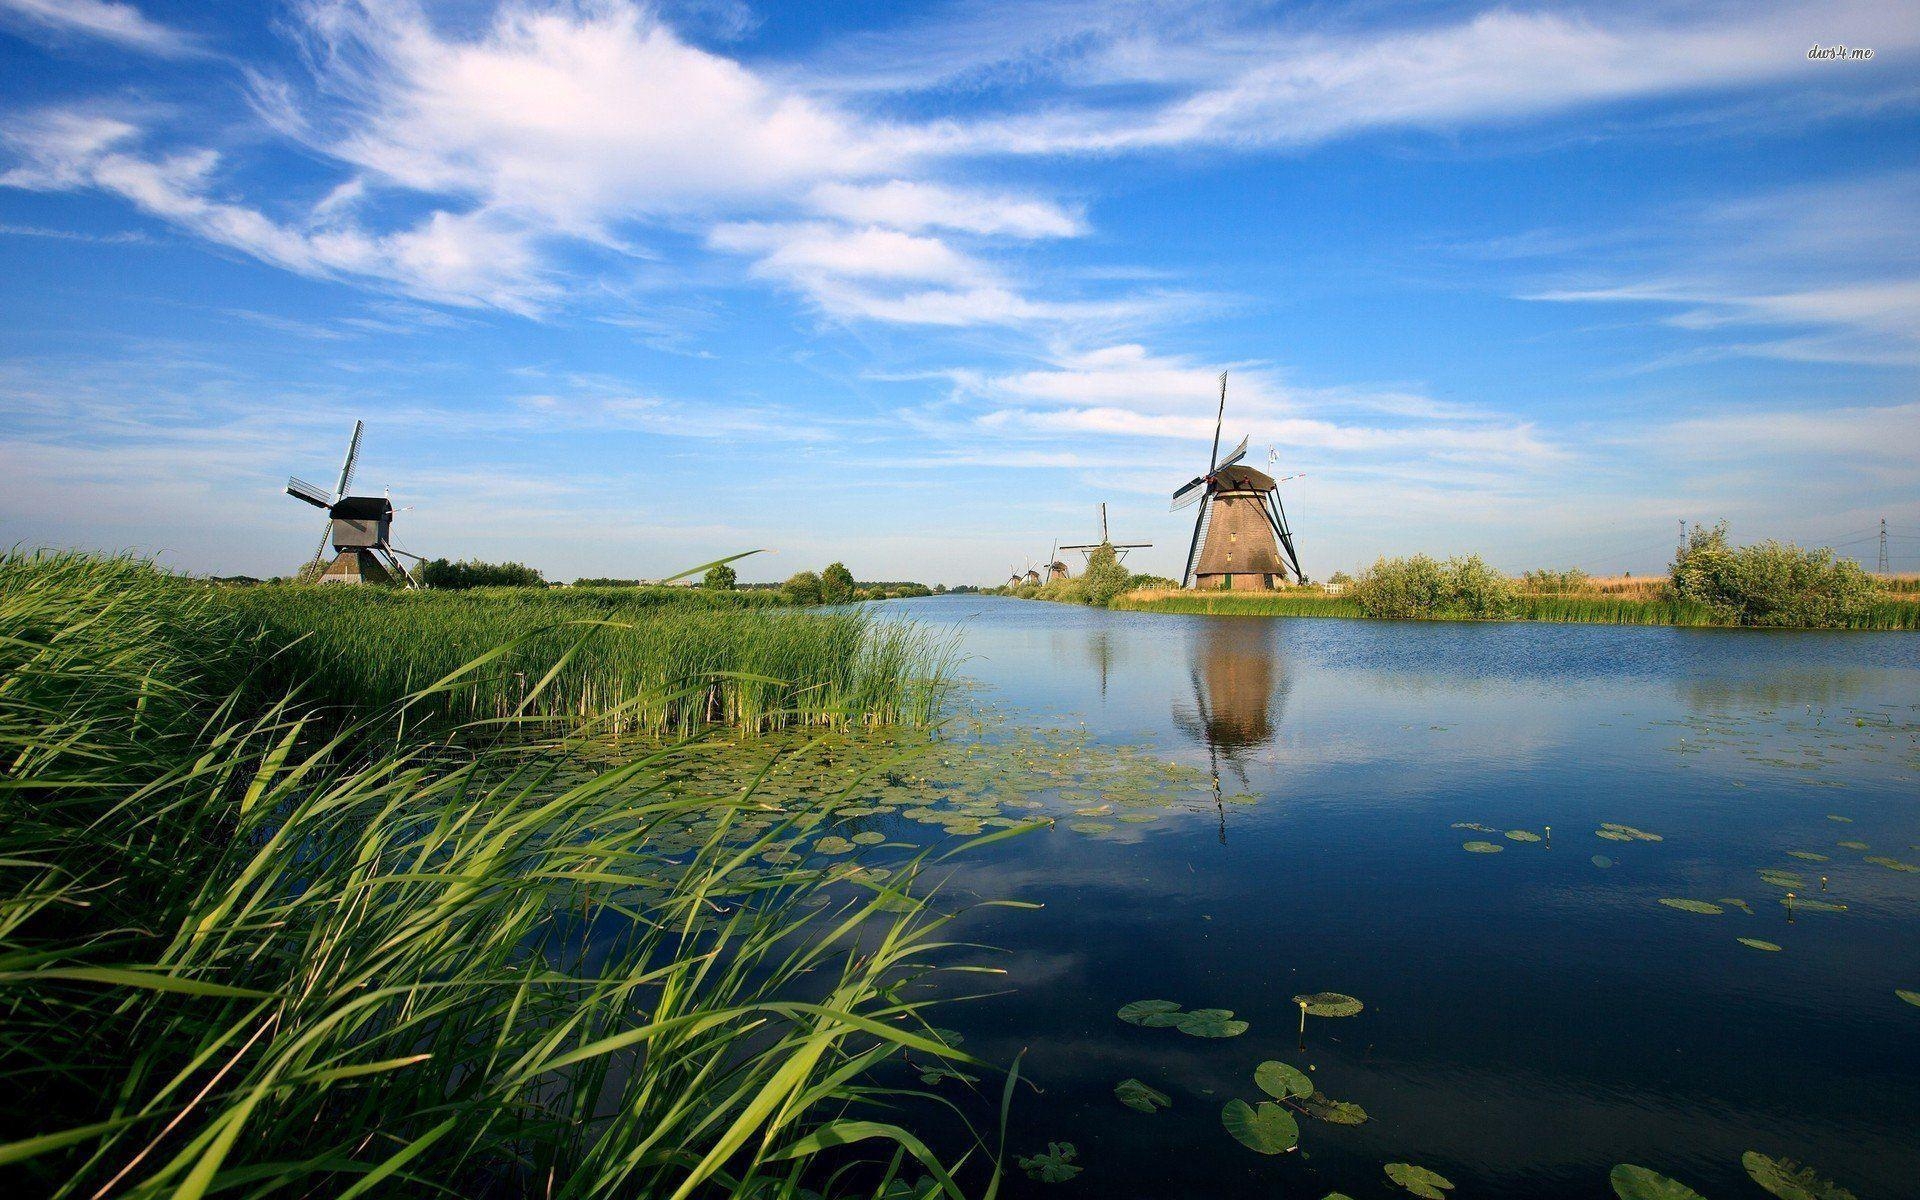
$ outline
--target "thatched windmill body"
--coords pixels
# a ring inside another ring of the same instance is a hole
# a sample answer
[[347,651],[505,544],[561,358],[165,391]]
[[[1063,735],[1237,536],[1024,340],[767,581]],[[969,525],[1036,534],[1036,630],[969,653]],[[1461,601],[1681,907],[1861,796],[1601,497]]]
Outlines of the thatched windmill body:
[[1305,584],[1274,478],[1241,462],[1247,451],[1246,437],[1223,459],[1218,455],[1228,377],[1223,371],[1213,447],[1207,472],[1193,479],[1172,494],[1172,511],[1200,503],[1182,584],[1204,589],[1269,589],[1292,581]]
[[396,550],[390,543],[394,506],[387,496],[348,495],[365,424],[356,420],[336,489],[330,493],[296,477],[289,477],[285,493],[327,512],[327,523],[313,559],[320,561],[330,543],[336,555],[318,579],[322,583],[402,583],[411,588],[415,583],[400,560],[400,555],[422,561],[419,556]]

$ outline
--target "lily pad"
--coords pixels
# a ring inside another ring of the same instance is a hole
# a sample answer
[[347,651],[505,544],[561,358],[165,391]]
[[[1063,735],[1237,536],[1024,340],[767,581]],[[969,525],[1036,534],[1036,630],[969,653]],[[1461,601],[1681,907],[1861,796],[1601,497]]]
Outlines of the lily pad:
[[1661,898],[1658,903],[1669,907],[1688,912],[1713,915],[1721,914],[1724,910],[1720,905],[1704,901],[1689,899]]
[[1143,1000],[1129,1003],[1121,1007],[1116,1014],[1120,1020],[1134,1025],[1153,1028],[1177,1026],[1181,1007],[1180,1003],[1164,1000]]
[[1920,1007],[1920,990],[1895,989],[1895,994],[1898,998],[1910,1004]]
[[871,845],[883,843],[885,839],[885,834],[875,831],[863,831],[853,835],[850,841],[860,845]]
[[1796,889],[1806,887],[1805,878],[1794,872],[1770,868],[1763,868],[1758,871],[1761,881],[1772,886]]
[[1614,865],[1613,860],[1606,856],[1602,855],[1593,855],[1590,860],[1596,867],[1604,869],[1610,868]]
[[1742,937],[1735,940],[1741,944],[1757,950],[1772,952],[1778,952],[1783,948],[1775,943],[1761,939]]
[[1324,1122],[1341,1125],[1360,1125],[1370,1119],[1365,1109],[1357,1103],[1332,1100],[1321,1092],[1316,1091],[1297,1102],[1308,1116]]
[[1726,907],[1737,908],[1749,915],[1754,915],[1754,911],[1749,903],[1741,898],[1733,898],[1719,897],[1716,902]]
[[1866,856],[1863,861],[1887,868],[1899,872],[1911,872],[1920,871],[1920,866],[1885,856]]
[[1609,1179],[1616,1196],[1621,1200],[1705,1200],[1698,1193],[1688,1186],[1644,1167],[1628,1164],[1619,1164],[1612,1169]]
[[1305,1007],[1308,1014],[1317,1017],[1348,1017],[1359,1014],[1364,1008],[1363,1002],[1349,995],[1329,992],[1295,995],[1294,1003]]
[[1225,1038],[1239,1036],[1249,1028],[1249,1022],[1233,1019],[1233,1011],[1221,1009],[1200,1009],[1181,1014],[1175,1025],[1181,1032],[1191,1036],[1207,1038]]
[[1842,823],[1852,823],[1853,819],[1844,815],[1834,814],[1827,814],[1827,819],[1831,821]]
[[1510,830],[1503,833],[1507,839],[1520,842],[1538,842],[1542,840],[1541,836],[1526,830]]
[[1076,832],[1084,834],[1101,834],[1111,832],[1117,827],[1113,824],[1106,822],[1087,820],[1069,822],[1068,828]]
[[1811,862],[1824,862],[1831,861],[1830,856],[1814,852],[1801,850],[1787,851],[1788,856]]
[[1139,1112],[1150,1114],[1161,1108],[1169,1107],[1171,1102],[1168,1096],[1137,1079],[1129,1078],[1116,1085],[1114,1092],[1117,1099],[1125,1106]]
[[854,843],[842,837],[835,835],[829,835],[819,839],[814,845],[813,849],[818,853],[828,855],[838,855],[848,853],[854,849]]
[[1474,822],[1454,822],[1451,827],[1457,829],[1463,829],[1487,833],[1500,832],[1492,827]]
[[1486,854],[1503,852],[1504,848],[1498,844],[1482,840],[1464,842],[1462,848],[1468,852]]
[[1282,1100],[1311,1096],[1315,1090],[1314,1084],[1304,1073],[1286,1063],[1271,1060],[1260,1063],[1253,1074],[1256,1085],[1270,1096]]
[[1222,1111],[1222,1124],[1234,1138],[1257,1153],[1275,1155],[1294,1149],[1298,1145],[1299,1129],[1294,1117],[1278,1104],[1268,1101],[1251,1106],[1239,1098],[1227,1102]]
[[1597,836],[1607,837],[1614,834],[1613,840],[1634,840],[1659,842],[1665,840],[1662,835],[1639,829],[1630,825],[1614,822],[1601,822]]
[[1814,1171],[1790,1159],[1775,1159],[1754,1151],[1749,1151],[1742,1155],[1742,1165],[1756,1184],[1781,1200],[1856,1200],[1850,1191],[1818,1176]]
[[1848,911],[1845,904],[1801,897],[1790,900],[1783,896],[1780,901],[1784,905],[1790,905],[1797,911],[1838,913]]
[[1065,1182],[1080,1174],[1083,1168],[1074,1162],[1078,1155],[1073,1143],[1059,1143],[1049,1142],[1046,1152],[1016,1159],[1017,1165],[1032,1179],[1049,1183]]
[[1859,851],[1863,851],[1870,848],[1868,843],[1856,840],[1844,840],[1837,843],[1838,847]]
[[1383,1170],[1392,1182],[1424,1200],[1445,1200],[1445,1193],[1455,1186],[1450,1180],[1426,1168],[1406,1163],[1388,1163]]

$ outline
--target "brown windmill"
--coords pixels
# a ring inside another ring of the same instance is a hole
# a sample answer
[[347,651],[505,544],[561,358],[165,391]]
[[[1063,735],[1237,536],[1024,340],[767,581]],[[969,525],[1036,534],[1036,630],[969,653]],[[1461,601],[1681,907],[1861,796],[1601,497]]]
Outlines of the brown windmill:
[[1218,454],[1228,376],[1224,371],[1220,378],[1221,392],[1209,468],[1173,493],[1172,511],[1200,502],[1182,584],[1204,589],[1269,589],[1288,582],[1289,572],[1295,581],[1305,584],[1274,478],[1241,463],[1248,447],[1246,437],[1223,460]]

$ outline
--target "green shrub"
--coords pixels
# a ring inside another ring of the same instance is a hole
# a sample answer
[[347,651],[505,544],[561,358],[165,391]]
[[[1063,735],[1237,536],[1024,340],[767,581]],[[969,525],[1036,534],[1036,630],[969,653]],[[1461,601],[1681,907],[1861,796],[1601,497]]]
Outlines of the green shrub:
[[1349,594],[1367,616],[1383,618],[1457,618],[1490,619],[1511,615],[1516,603],[1515,587],[1509,578],[1493,569],[1476,555],[1457,556],[1441,562],[1422,554],[1407,558],[1379,559],[1356,579]]
[[1673,593],[1681,599],[1706,604],[1731,623],[1754,626],[1843,627],[1855,622],[1873,603],[1877,595],[1873,579],[1854,561],[1840,558],[1829,548],[1807,550],[1793,544],[1769,540],[1740,548],[1731,547],[1724,520],[1709,529],[1696,525],[1672,564],[1670,580]]
[[836,562],[829,565],[820,575],[822,603],[831,604],[842,604],[852,599],[855,588],[855,582],[851,573],[843,563]]
[[1086,569],[1081,578],[1086,603],[1105,606],[1129,589],[1131,574],[1118,561],[1113,546],[1103,543],[1090,553]]
[[545,581],[540,570],[518,563],[488,563],[476,559],[459,562],[438,558],[422,564],[416,572],[416,581],[424,587],[442,590],[462,590],[480,587],[545,587]]
[[1521,587],[1524,592],[1535,594],[1543,594],[1573,592],[1582,589],[1588,582],[1588,575],[1578,567],[1560,570],[1542,568],[1526,571],[1521,579]]
[[701,586],[707,589],[721,591],[734,589],[737,582],[737,574],[731,566],[721,562],[708,569],[703,578]]

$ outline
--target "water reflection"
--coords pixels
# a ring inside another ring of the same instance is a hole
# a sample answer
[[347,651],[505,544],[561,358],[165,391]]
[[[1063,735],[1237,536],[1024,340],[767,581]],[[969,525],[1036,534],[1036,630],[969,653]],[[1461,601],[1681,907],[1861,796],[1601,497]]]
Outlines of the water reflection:
[[1213,791],[1219,818],[1219,841],[1226,841],[1225,797],[1221,779],[1223,761],[1244,793],[1255,789],[1247,769],[1254,752],[1273,742],[1291,686],[1278,636],[1281,625],[1272,621],[1216,621],[1203,624],[1187,644],[1191,705],[1176,700],[1172,714],[1175,727],[1208,751]]

